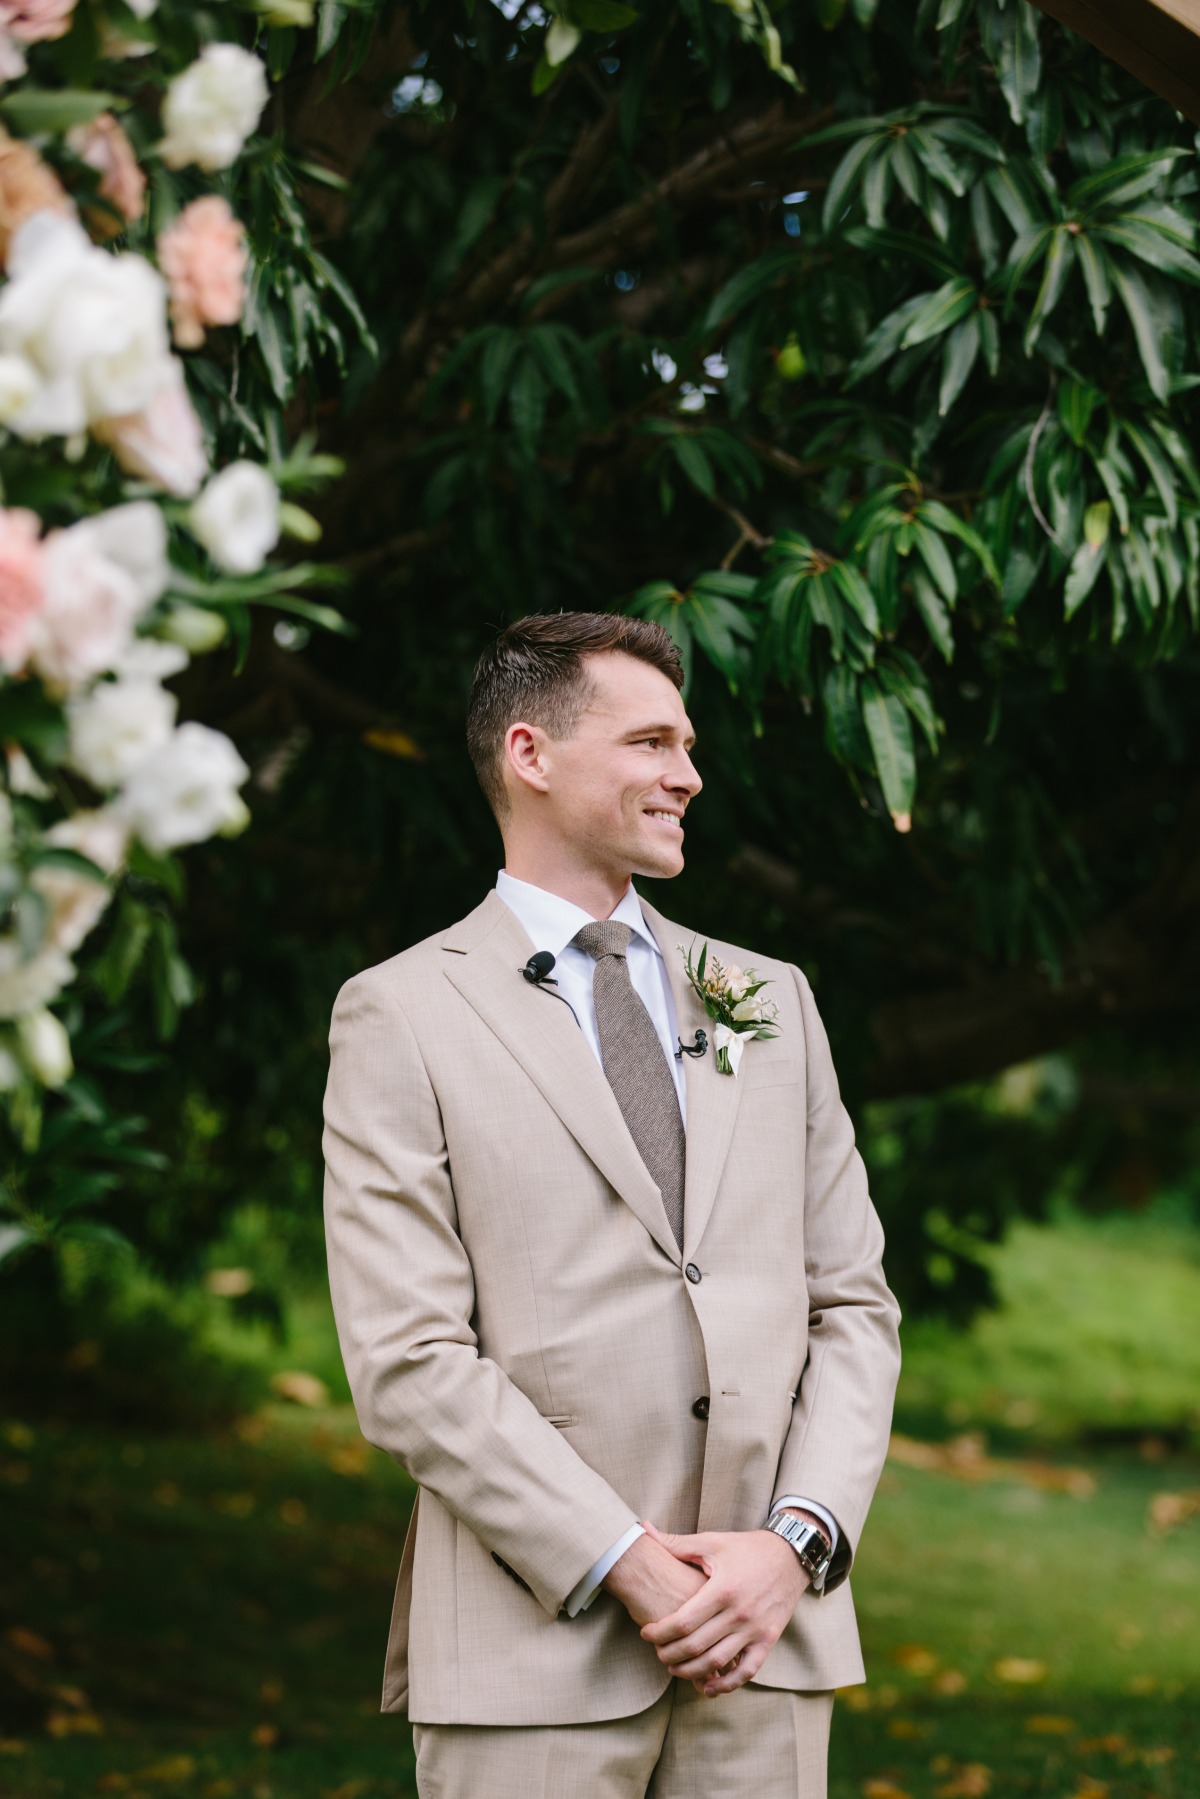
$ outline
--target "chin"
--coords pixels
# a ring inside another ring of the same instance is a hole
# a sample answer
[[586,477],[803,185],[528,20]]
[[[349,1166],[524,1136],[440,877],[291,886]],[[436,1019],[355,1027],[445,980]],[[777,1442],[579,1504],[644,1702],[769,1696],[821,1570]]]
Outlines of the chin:
[[645,852],[633,866],[632,872],[638,876],[649,878],[670,879],[682,872],[684,865],[683,848],[681,844],[678,849],[673,851],[657,848],[653,853]]

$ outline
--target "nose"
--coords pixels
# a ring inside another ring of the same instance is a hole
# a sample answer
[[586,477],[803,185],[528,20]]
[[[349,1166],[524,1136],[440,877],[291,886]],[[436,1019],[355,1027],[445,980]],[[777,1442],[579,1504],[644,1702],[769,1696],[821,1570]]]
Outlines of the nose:
[[669,774],[664,777],[664,785],[670,788],[672,792],[686,794],[690,799],[701,790],[703,783],[687,751],[680,747],[678,751],[676,760]]

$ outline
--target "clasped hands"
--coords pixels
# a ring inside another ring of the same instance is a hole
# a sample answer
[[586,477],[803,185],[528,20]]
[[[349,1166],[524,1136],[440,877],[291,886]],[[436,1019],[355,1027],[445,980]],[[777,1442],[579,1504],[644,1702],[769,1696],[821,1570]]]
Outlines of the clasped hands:
[[784,1629],[810,1581],[793,1549],[779,1535],[763,1530],[672,1535],[643,1520],[646,1535],[637,1539],[605,1577],[603,1585],[621,1600],[671,1675],[688,1680],[706,1698],[731,1692],[754,1677]]

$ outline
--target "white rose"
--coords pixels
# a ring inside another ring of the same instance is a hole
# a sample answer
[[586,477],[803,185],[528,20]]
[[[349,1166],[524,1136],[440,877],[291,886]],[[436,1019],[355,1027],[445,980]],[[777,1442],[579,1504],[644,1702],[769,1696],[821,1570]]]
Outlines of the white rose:
[[[49,945],[68,954],[74,951],[100,920],[111,899],[111,887],[104,881],[67,868],[48,866],[35,868],[31,882],[46,900],[51,910],[45,938]],[[45,835],[48,844],[77,851],[111,876],[123,865],[130,827],[107,808],[81,811],[55,823]]]
[[27,1065],[38,1080],[49,1089],[61,1086],[74,1071],[69,1036],[61,1021],[44,1008],[21,1017],[17,1023],[18,1040]]
[[75,970],[66,954],[52,945],[43,947],[31,958],[23,959],[18,941],[12,937],[0,938],[0,1018],[17,1018],[44,1006],[54,999],[73,978]]
[[268,97],[266,73],[261,60],[235,43],[217,42],[207,46],[196,61],[171,82],[163,107],[164,136],[158,152],[169,167],[180,168],[193,163],[210,172],[232,165],[257,124]]
[[278,488],[269,473],[257,464],[244,460],[233,462],[212,478],[189,510],[188,518],[191,529],[219,567],[230,574],[254,574],[278,541],[280,528]]
[[95,422],[92,435],[111,447],[124,472],[146,479],[178,497],[189,498],[198,491],[207,473],[208,465],[202,429],[187,388],[182,362],[172,355],[163,367],[162,379],[148,405],[135,412]]
[[141,637],[132,640],[113,664],[113,671],[122,679],[130,681],[159,681],[166,680],[186,667],[189,659],[187,650],[177,643],[164,641],[158,638]]
[[148,848],[159,853],[208,838],[217,833],[231,834],[248,822],[249,812],[236,790],[248,778],[250,770],[226,735],[190,721],[179,727],[163,748],[137,767],[114,806]]
[[751,983],[751,976],[734,965],[725,971],[726,985],[730,998],[736,1001],[743,997],[746,989]]
[[11,429],[25,438],[75,434],[107,416],[134,413],[146,408],[170,368],[165,281],[143,256],[131,253],[115,255],[92,245],[77,220],[44,210],[29,217],[13,235],[8,264],[10,279],[0,293],[0,355],[23,358],[36,372],[38,384],[28,403],[8,420]]
[[29,408],[40,386],[38,372],[25,356],[18,354],[1,354],[0,359],[0,424],[6,425]]
[[759,993],[751,997],[742,999],[733,1009],[732,1016],[735,1021],[740,1023],[755,1022],[761,1022],[764,1017],[764,1001]]
[[33,666],[57,690],[70,690],[114,666],[129,646],[137,619],[161,593],[168,576],[165,523],[156,505],[147,501],[131,503],[48,535],[44,549],[45,605],[33,624],[31,659]]
[[150,680],[99,681],[90,691],[71,700],[67,709],[69,733],[68,763],[97,789],[114,788],[127,779],[142,760],[166,742],[174,726],[177,698]]

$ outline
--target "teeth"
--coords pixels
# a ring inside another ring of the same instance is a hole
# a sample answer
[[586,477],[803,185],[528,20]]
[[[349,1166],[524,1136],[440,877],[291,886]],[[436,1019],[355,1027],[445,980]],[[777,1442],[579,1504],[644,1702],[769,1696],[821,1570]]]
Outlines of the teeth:
[[677,816],[669,812],[658,810],[654,810],[649,813],[650,816],[663,819],[681,829],[681,822]]

